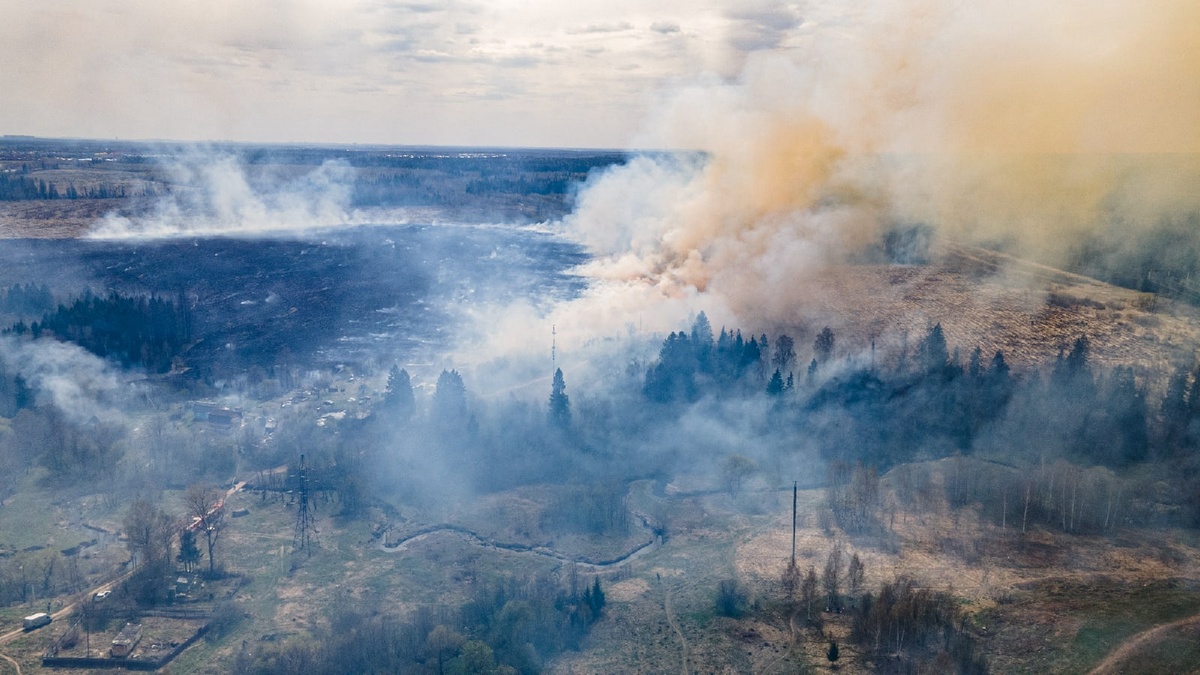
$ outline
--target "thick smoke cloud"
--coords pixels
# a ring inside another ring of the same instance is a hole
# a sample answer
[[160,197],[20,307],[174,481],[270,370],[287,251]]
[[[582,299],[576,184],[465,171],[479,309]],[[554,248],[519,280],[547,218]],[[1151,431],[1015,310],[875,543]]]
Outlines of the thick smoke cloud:
[[349,205],[352,182],[352,169],[343,163],[330,162],[289,175],[249,175],[246,166],[233,156],[197,151],[174,160],[163,168],[173,189],[168,195],[155,201],[147,214],[133,217],[110,214],[97,224],[89,235],[94,238],[161,238],[177,236],[249,236],[329,227],[347,223],[353,218]]
[[795,50],[753,56],[735,81],[715,79],[680,88],[665,98],[638,145],[695,149],[695,158],[645,157],[607,172],[586,187],[566,228],[599,256],[586,272],[610,288],[653,301],[641,313],[678,315],[662,308],[682,299],[700,309],[709,301],[748,324],[775,325],[789,321],[805,306],[805,281],[828,264],[843,260],[897,223],[927,223],[948,238],[1001,245],[1017,253],[1056,263],[1085,237],[1120,224],[1131,237],[1171,215],[1200,208],[1200,163],[1180,153],[1200,153],[1200,30],[1200,7],[1183,0],[1157,0],[1143,3],[1073,2],[1054,5],[1021,0],[1006,3],[896,2],[855,9],[814,5],[792,37]]
[[0,364],[5,372],[20,376],[32,390],[38,405],[52,405],[70,421],[81,425],[95,419],[105,422],[124,422],[127,418],[120,408],[133,391],[107,363],[78,346],[50,339],[30,340],[3,338],[0,342]]

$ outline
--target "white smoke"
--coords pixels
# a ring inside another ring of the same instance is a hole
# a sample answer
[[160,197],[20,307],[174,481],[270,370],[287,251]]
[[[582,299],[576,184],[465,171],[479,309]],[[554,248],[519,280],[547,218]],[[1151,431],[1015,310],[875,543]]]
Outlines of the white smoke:
[[121,401],[127,400],[131,389],[106,362],[76,345],[47,338],[33,340],[5,337],[0,339],[0,363],[5,371],[21,377],[34,393],[38,405],[53,405],[69,420],[78,424],[86,424],[94,418],[107,422],[126,420],[126,416],[121,409]]
[[[686,155],[647,154],[592,178],[578,195],[577,208],[562,224],[567,235],[584,244],[596,258],[579,271],[592,281],[583,297],[541,313],[522,311],[522,333],[549,336],[551,323],[557,326],[560,351],[582,350],[601,336],[622,336],[630,324],[649,336],[685,327],[687,318],[704,309],[715,326],[736,325],[757,331],[796,326],[831,306],[822,274],[831,266],[853,259],[895,223],[928,223],[942,236],[972,242],[1004,242],[1014,252],[1056,264],[1085,236],[1120,221],[1132,236],[1167,215],[1200,208],[1198,163],[1150,161],[1137,153],[1200,152],[1200,33],[1194,30],[1200,6],[1189,0],[1155,0],[1135,5],[1107,1],[1050,6],[1030,0],[967,6],[947,0],[898,0],[861,6],[822,2],[805,7],[805,21],[772,41],[783,47],[752,54],[736,77],[707,76],[664,93],[634,145],[638,147],[686,149]],[[514,339],[499,335],[472,345],[489,353],[512,354]]]
[[245,166],[233,155],[196,151],[173,160],[163,168],[172,191],[156,201],[145,215],[129,216],[110,214],[97,223],[88,237],[100,239],[145,238],[165,238],[181,236],[250,236],[325,228],[351,223],[356,218],[349,206],[354,171],[344,162],[326,161],[318,167],[290,175],[258,176],[252,181]]

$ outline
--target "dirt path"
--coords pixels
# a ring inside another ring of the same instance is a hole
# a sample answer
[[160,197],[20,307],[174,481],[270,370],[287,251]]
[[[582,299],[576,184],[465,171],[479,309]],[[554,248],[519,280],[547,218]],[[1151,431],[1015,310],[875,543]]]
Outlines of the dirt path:
[[4,654],[0,653],[0,658],[12,665],[15,670],[16,675],[21,675],[22,671],[18,662],[10,657]]
[[1139,649],[1156,641],[1162,637],[1164,633],[1173,629],[1192,624],[1200,623],[1200,614],[1198,614],[1152,628],[1133,636],[1121,644],[1090,671],[1089,675],[1101,675],[1114,674],[1119,672],[1118,668]]
[[688,675],[688,644],[686,639],[682,632],[681,628],[675,618],[671,605],[671,589],[669,583],[664,586],[664,608],[668,623],[677,635],[681,644],[681,671],[682,675]]

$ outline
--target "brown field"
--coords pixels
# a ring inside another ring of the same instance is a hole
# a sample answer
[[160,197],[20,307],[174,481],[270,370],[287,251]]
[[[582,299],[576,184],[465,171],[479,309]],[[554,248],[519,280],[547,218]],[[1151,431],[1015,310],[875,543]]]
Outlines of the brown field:
[[[964,364],[975,347],[980,346],[986,363],[1000,349],[1011,367],[1028,368],[1052,362],[1061,346],[1068,349],[1075,339],[1086,334],[1091,342],[1093,360],[1104,366],[1131,365],[1139,376],[1159,382],[1179,363],[1191,364],[1200,341],[1200,325],[1196,308],[984,250],[943,242],[943,252],[935,262],[925,266],[853,265],[832,268],[814,279],[812,314],[830,323],[839,339],[838,352],[868,359],[872,337],[876,338],[882,359],[895,360],[905,335],[911,351],[934,323],[941,323],[951,350],[957,346]],[[811,337],[796,340],[799,349],[811,343]]]

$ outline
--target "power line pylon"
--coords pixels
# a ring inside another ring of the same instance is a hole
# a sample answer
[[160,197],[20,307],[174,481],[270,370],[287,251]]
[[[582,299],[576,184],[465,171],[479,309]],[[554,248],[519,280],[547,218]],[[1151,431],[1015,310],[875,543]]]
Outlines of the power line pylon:
[[293,553],[304,551],[309,558],[312,554],[312,548],[318,532],[309,509],[308,467],[305,461],[305,456],[301,453],[297,473],[297,485],[298,505],[293,544]]

